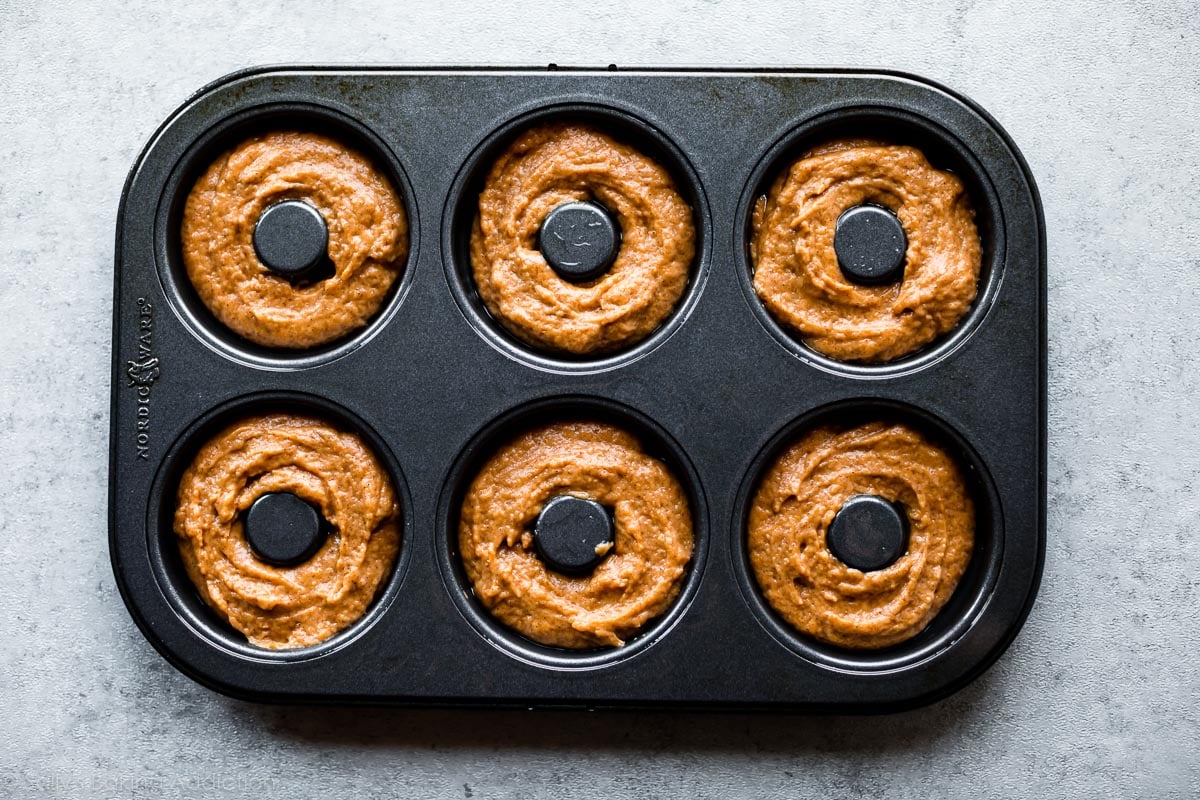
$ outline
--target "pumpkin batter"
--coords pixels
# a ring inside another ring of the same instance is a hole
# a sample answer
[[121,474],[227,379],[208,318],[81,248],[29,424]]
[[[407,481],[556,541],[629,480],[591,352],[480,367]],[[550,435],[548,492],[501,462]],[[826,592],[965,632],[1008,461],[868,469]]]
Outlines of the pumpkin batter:
[[[835,141],[807,152],[778,177],[765,197],[759,198],[754,209],[750,247],[755,291],[772,316],[799,333],[805,343],[827,356],[844,361],[885,362],[909,355],[952,329],[967,312],[976,295],[981,259],[981,246],[970,201],[960,179],[933,167],[917,148],[856,139]],[[850,282],[841,272],[833,245],[836,222],[842,213],[865,202],[886,207],[897,215],[907,236],[906,265],[900,283],[867,287]]]
[[[274,414],[252,418],[230,425],[202,447],[180,482],[174,526],[186,570],[205,602],[257,646],[274,649],[302,647],[322,642],[360,618],[393,568],[399,545],[399,507],[388,474],[357,434],[343,432],[318,419],[294,414]],[[241,516],[262,494],[287,491],[316,506],[334,530],[312,559],[293,567],[277,567],[257,559],[244,537]]]
[[[848,648],[880,648],[903,642],[923,630],[951,597],[969,562],[974,540],[974,508],[961,471],[951,456],[916,430],[903,424],[875,422],[848,429],[822,427],[812,430],[787,449],[770,468],[755,494],[748,521],[748,551],[755,578],[770,605],[794,628],[821,641]],[[844,502],[857,494],[873,494],[901,505],[908,513],[910,528],[908,551],[884,569],[864,573],[843,564],[827,549],[825,532]]]
[[[459,529],[459,545],[463,564],[477,597],[497,619],[532,640],[569,649],[620,645],[650,620],[662,614],[678,594],[693,547],[692,522],[687,498],[680,484],[664,464],[645,453],[635,437],[614,426],[596,422],[566,422],[547,425],[524,433],[500,449],[475,477],[463,501]],[[549,570],[535,553],[532,528],[544,504],[563,493],[594,500],[612,509],[615,538],[607,555],[588,576],[569,576]]]
[[[183,261],[188,275],[205,305],[222,323],[252,342],[269,347],[301,349],[327,344],[365,325],[379,308],[402,269],[408,248],[408,227],[400,199],[388,180],[362,155],[325,136],[306,132],[275,132],[249,138],[217,158],[195,184],[185,203],[182,226]],[[252,237],[259,216],[269,207],[283,200],[303,200],[318,208],[328,227],[328,254],[335,274],[317,282],[294,283],[268,270],[257,258]]]
[[[680,194],[667,170],[633,148],[588,125],[577,123],[548,123],[523,132],[494,163],[479,198],[479,211],[471,236],[471,260],[476,286],[489,312],[512,334],[529,344],[554,352],[581,354],[604,352],[633,344],[649,335],[671,314],[686,287],[694,252],[695,232],[691,209]],[[565,202],[590,200],[602,204],[614,215],[621,232],[620,249],[608,273],[579,285],[563,279],[549,266],[536,245],[539,229],[549,212]]]

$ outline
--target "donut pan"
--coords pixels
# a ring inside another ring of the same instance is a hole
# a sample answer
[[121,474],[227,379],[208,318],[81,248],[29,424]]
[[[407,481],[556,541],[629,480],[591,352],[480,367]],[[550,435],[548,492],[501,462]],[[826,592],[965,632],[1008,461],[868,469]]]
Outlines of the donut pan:
[[[1045,245],[1042,213],[1032,175],[1012,141],[987,113],[959,94],[922,78],[888,71],[563,69],[263,68],[232,74],[202,89],[160,126],[135,162],[123,191],[116,236],[109,509],[111,560],[124,602],[149,642],[179,670],[219,692],[260,701],[535,707],[783,708],[861,712],[891,710],[931,702],[967,684],[1001,655],[1024,621],[1041,576],[1045,524]],[[691,497],[697,546],[680,596],[669,611],[621,648],[576,652],[539,646],[501,627],[474,599],[456,554],[456,515],[466,483],[493,448],[526,425],[566,415],[612,420],[638,434],[647,448],[670,465]],[[541,356],[500,331],[473,289],[465,247],[480,182],[497,151],[526,123],[560,116],[590,119],[666,164],[695,211],[698,246],[690,283],[673,316],[639,346],[601,359]],[[280,407],[311,410],[363,434],[393,474],[402,507],[402,545],[396,568],[363,619],[319,646],[283,652],[254,648],[205,606],[183,571],[171,522],[180,473],[213,428],[242,415]],[[749,571],[744,544],[748,501],[766,464],[803,429],[817,422],[882,417],[909,420],[943,442],[963,465],[977,508],[976,550],[954,597],[923,633],[880,652],[842,650],[805,639],[770,612]],[[788,158],[823,140],[850,134],[918,145],[934,164],[961,175],[973,200],[984,253],[978,298],[956,330],[912,356],[883,366],[842,365],[812,351],[773,322],[753,293],[746,241],[751,207]],[[251,131],[296,127],[329,132],[373,157],[403,195],[411,226],[410,260],[382,310],[365,329],[328,347],[296,352],[257,348],[223,329],[199,302],[182,268],[178,237],[182,201],[198,173],[216,153]]]

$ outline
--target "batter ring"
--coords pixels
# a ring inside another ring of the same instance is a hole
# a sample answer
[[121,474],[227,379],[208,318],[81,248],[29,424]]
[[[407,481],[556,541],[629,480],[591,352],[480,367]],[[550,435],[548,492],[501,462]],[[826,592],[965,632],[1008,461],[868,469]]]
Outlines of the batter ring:
[[[476,286],[490,314],[515,336],[528,344],[553,352],[577,355],[606,352],[633,344],[645,338],[671,314],[686,287],[695,250],[695,227],[691,210],[666,169],[633,148],[591,126],[573,122],[555,122],[525,130],[497,159],[485,181],[471,237],[471,262]],[[620,249],[609,271],[587,283],[571,283],[554,272],[537,247],[539,227],[552,209],[570,201],[594,201],[605,207],[616,219],[621,232]]]
[[[174,524],[185,569],[206,603],[256,646],[272,649],[298,648],[322,642],[360,618],[391,571],[400,543],[399,505],[387,471],[358,435],[341,431],[318,419],[294,414],[272,414],[247,419],[228,426],[204,445],[184,473],[178,491]],[[275,492],[289,492],[316,506],[333,530],[312,558],[294,567],[278,567],[259,560],[245,539],[242,516],[261,495]]]
[[[184,267],[201,300],[220,322],[250,341],[272,348],[304,349],[330,343],[363,326],[377,312],[403,267],[408,249],[408,223],[397,191],[365,156],[322,134],[286,131],[251,137],[216,158],[191,189],[184,208],[181,232]],[[333,266],[333,275],[310,283],[294,283],[269,271],[256,255],[252,233],[264,210],[283,200],[307,201],[321,213],[328,230],[328,256]]]
[[[883,363],[913,353],[955,327],[974,302],[981,266],[981,245],[970,200],[960,178],[933,167],[919,149],[867,140],[839,140],[808,151],[780,174],[765,196],[758,199],[753,213],[750,249],[755,291],[773,317],[799,334],[804,342],[822,354],[841,361]],[[837,221],[844,211],[864,203],[882,206],[897,214],[908,240],[902,281],[888,285],[866,286],[853,283],[842,274],[833,244]]]
[[[663,463],[645,453],[635,437],[612,425],[596,422],[563,422],[536,428],[518,436],[492,456],[472,482],[463,501],[459,527],[459,545],[462,561],[477,598],[499,621],[538,643],[567,648],[588,648],[622,645],[649,621],[665,612],[678,594],[693,551],[693,530],[688,498],[677,479]],[[615,532],[611,550],[589,575],[569,576],[548,570],[535,552],[531,528],[546,502],[564,493],[597,501],[612,511]]]
[[[949,600],[966,569],[973,548],[975,523],[974,506],[962,473],[955,461],[939,446],[912,427],[898,423],[874,422],[847,429],[828,426],[812,429],[784,451],[766,473],[755,493],[748,520],[748,551],[753,573],[768,603],[795,629],[820,641],[847,648],[876,649],[900,643],[921,632]],[[846,500],[858,494],[875,495],[900,505],[908,514],[910,531],[907,552],[889,566],[865,573],[845,565],[830,552],[825,539],[829,525]]]

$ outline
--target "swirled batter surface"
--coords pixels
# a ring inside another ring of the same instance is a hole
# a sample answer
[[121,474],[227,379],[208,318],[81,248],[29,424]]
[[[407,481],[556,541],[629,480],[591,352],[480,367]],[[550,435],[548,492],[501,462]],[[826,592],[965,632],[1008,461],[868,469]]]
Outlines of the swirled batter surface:
[[[756,292],[770,313],[817,351],[842,361],[885,362],[909,355],[952,329],[967,312],[976,295],[981,263],[981,245],[970,200],[959,177],[933,167],[919,149],[867,140],[839,140],[807,152],[782,173],[756,205],[752,222],[751,254]],[[837,220],[845,210],[864,204],[875,204],[893,210],[902,224],[908,240],[903,280],[888,286],[864,286],[853,283],[842,274],[833,244]]]
[[[545,124],[525,131],[495,160],[479,198],[479,211],[471,236],[471,260],[476,286],[489,312],[509,331],[524,342],[549,351],[574,354],[605,352],[634,344],[653,332],[672,312],[686,287],[695,249],[692,210],[677,189],[669,172],[650,158],[592,126],[574,122]],[[621,247],[610,270],[594,281],[578,284],[561,279],[538,250],[537,239],[542,222],[553,208],[570,201],[596,201],[613,213],[621,232]]]
[[[275,132],[249,138],[217,158],[192,187],[185,204],[181,231],[183,264],[201,300],[220,322],[251,342],[270,347],[300,349],[330,343],[363,326],[376,313],[403,267],[408,248],[408,225],[400,199],[386,178],[365,156],[324,135],[304,132]],[[285,200],[301,200],[315,207],[326,220],[332,275],[309,283],[294,283],[272,272],[258,260],[252,236],[258,219],[268,207]]]
[[[202,447],[180,481],[174,524],[185,569],[206,603],[257,646],[274,649],[302,647],[322,642],[360,618],[390,573],[400,545],[399,505],[386,470],[357,434],[343,432],[318,419],[294,414],[274,414],[247,419],[225,428]],[[333,530],[312,559],[293,567],[277,567],[259,560],[245,539],[241,515],[263,494],[289,491],[318,508]]]
[[[462,503],[458,544],[465,570],[479,600],[497,619],[530,639],[548,645],[573,648],[621,645],[649,621],[665,612],[678,593],[693,549],[692,523],[687,495],[665,464],[646,454],[635,437],[612,425],[595,422],[565,422],[543,426],[520,435],[497,452],[473,480]],[[535,553],[532,528],[544,504],[563,493],[590,499],[611,509],[615,525],[613,546],[591,574],[570,577],[548,569]]]
[[[944,450],[913,428],[899,423],[875,422],[848,429],[822,427],[810,431],[788,448],[768,470],[754,497],[748,520],[748,551],[753,572],[768,603],[795,629],[823,642],[849,648],[879,648],[903,642],[922,631],[948,601],[966,569],[974,543],[974,507],[960,468]],[[827,548],[825,534],[836,513],[848,499],[859,494],[874,494],[901,505],[907,512],[911,528],[907,552],[889,567],[865,573],[841,563]]]

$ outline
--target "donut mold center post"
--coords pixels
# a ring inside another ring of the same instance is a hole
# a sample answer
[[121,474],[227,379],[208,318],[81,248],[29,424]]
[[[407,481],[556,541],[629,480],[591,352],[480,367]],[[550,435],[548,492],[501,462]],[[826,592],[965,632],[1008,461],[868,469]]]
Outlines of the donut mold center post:
[[907,550],[910,524],[906,511],[897,504],[876,495],[861,494],[848,499],[835,515],[826,533],[826,543],[833,555],[849,567],[865,572],[883,569],[898,560]]
[[565,280],[576,283],[591,281],[605,274],[614,262],[620,248],[621,232],[611,213],[601,204],[589,201],[561,203],[549,212],[540,226],[538,237],[539,248],[543,256],[554,271]]
[[246,513],[243,521],[244,535],[249,546],[258,558],[275,566],[286,567],[296,566],[308,560],[318,551],[328,537],[329,525],[314,506],[290,492],[271,492],[263,495],[255,500]]
[[902,279],[905,265],[907,238],[900,220],[891,210],[872,204],[862,204],[848,209],[840,215],[835,225],[834,248],[842,272],[849,281],[863,285],[877,285],[896,282]]
[[253,244],[259,260],[272,272],[291,281],[310,280],[327,259],[328,227],[321,213],[310,204],[299,200],[286,200],[270,206],[261,215],[256,223],[253,234]]
[[576,575],[589,572],[601,562],[611,549],[614,541],[612,517],[608,509],[596,501],[569,495],[559,495],[547,502],[539,514],[534,526],[534,542],[537,553],[551,569],[565,574]]

